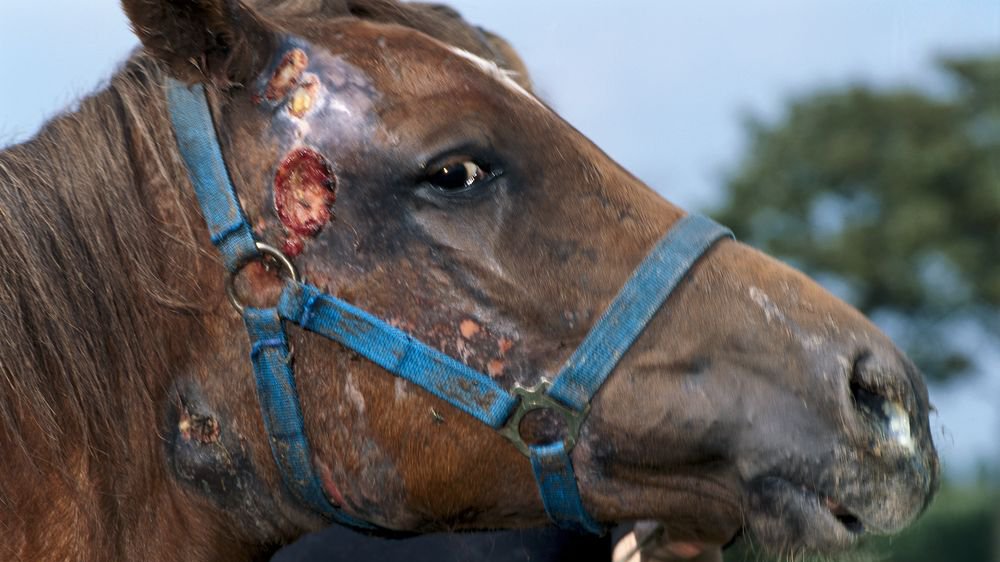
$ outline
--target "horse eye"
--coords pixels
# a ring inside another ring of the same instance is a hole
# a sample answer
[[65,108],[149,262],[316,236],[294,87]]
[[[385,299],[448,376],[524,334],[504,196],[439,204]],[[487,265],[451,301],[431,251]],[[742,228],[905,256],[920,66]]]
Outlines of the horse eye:
[[439,167],[428,175],[425,181],[437,189],[444,191],[459,191],[467,189],[481,181],[489,179],[492,175],[488,166],[481,165],[471,160],[459,160]]

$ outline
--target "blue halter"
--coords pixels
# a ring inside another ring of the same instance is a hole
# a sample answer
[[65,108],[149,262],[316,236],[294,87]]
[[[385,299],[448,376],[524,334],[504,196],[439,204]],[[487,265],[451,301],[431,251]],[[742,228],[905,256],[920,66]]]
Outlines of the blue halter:
[[[244,308],[231,291],[230,296],[243,315],[251,345],[251,355],[260,407],[274,458],[288,491],[302,504],[338,523],[365,530],[378,530],[374,524],[351,517],[330,503],[314,470],[293,375],[284,322],[289,322],[343,344],[392,374],[408,380],[501,433],[530,460],[545,509],[552,520],[561,527],[589,533],[603,533],[606,529],[592,518],[583,506],[570,456],[594,396],[641,332],[697,260],[722,238],[732,236],[730,231],[707,218],[693,214],[682,218],[650,252],[551,383],[547,381],[532,389],[517,387],[511,393],[490,378],[360,309],[299,280],[293,264],[278,250],[257,242],[240,206],[223,157],[202,85],[188,87],[171,79],[166,96],[174,131],[213,242],[232,277],[247,263],[270,256],[286,267],[287,277],[277,308],[264,309]],[[518,428],[525,414],[540,409],[555,411],[567,422],[564,440],[541,445],[525,443]]]

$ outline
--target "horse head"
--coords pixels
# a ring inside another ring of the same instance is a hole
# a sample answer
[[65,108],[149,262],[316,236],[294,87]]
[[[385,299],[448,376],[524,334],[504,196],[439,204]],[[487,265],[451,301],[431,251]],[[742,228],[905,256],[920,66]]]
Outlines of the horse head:
[[[385,0],[265,3],[250,8],[234,0],[123,0],[147,54],[175,81],[204,84],[229,174],[256,239],[282,251],[311,284],[381,319],[509,389],[530,388],[558,372],[654,245],[686,215],[614,162],[537,97],[520,59],[504,41],[443,8]],[[634,342],[591,402],[570,457],[585,510],[598,522],[660,520],[672,539],[723,545],[744,529],[773,548],[840,549],[868,533],[896,533],[922,513],[938,485],[938,463],[929,428],[927,389],[914,365],[861,314],[794,269],[734,240],[715,243],[690,269]],[[295,379],[315,470],[327,499],[351,517],[393,530],[426,531],[542,525],[548,521],[528,459],[500,433],[337,343],[292,328]],[[221,266],[198,268],[199,299],[219,303],[200,312],[197,332],[172,334],[189,351],[164,402],[165,459],[175,479],[214,514],[211,524],[264,543],[278,541],[327,523],[285,492],[260,418],[242,322],[224,300]],[[278,275],[256,262],[236,276],[233,293],[252,306],[269,306],[283,289]],[[557,442],[566,431],[564,419],[544,408],[527,414],[517,429],[527,443]],[[163,225],[202,223],[190,207]],[[207,253],[209,234],[200,226],[195,229]]]

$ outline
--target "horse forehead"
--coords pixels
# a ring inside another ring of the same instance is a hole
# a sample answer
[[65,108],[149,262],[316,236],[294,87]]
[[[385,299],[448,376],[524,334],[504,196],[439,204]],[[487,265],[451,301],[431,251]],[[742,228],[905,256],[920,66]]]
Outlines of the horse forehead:
[[512,78],[512,73],[499,67],[494,61],[488,60],[460,47],[445,43],[416,30],[395,24],[380,24],[368,22],[352,22],[338,25],[338,31],[324,38],[325,47],[335,54],[341,54],[366,73],[383,93],[395,93],[401,96],[427,96],[477,86],[485,91],[506,91],[540,105],[540,101]]

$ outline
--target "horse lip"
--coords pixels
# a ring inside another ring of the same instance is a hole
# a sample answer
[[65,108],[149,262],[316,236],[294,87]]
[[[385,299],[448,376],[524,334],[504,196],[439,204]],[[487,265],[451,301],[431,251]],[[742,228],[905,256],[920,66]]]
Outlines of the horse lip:
[[857,515],[829,497],[802,486],[800,491],[809,501],[810,506],[815,504],[819,522],[825,519],[834,521],[837,527],[843,530],[849,538],[848,542],[852,544],[866,533],[866,525]]
[[[775,537],[775,532],[783,535],[791,529],[808,529],[808,534],[797,538],[807,549],[825,551],[846,549],[856,544],[859,538],[867,533],[868,527],[856,513],[831,496],[785,478],[771,475],[755,478],[751,483],[750,499],[751,503],[749,528],[765,542],[788,543],[794,537],[782,536]],[[767,541],[768,536],[774,541]]]
[[841,503],[829,496],[812,489],[805,485],[799,485],[799,489],[802,494],[813,498],[851,534],[858,536],[865,534],[865,524],[859,516]]
[[827,496],[823,498],[824,505],[829,512],[850,532],[857,535],[862,535],[865,531],[865,524],[857,515],[839,503]]

